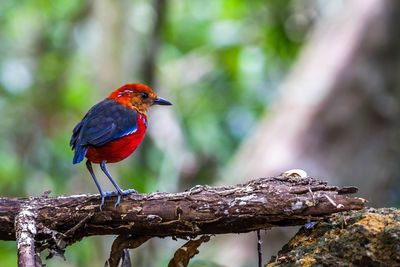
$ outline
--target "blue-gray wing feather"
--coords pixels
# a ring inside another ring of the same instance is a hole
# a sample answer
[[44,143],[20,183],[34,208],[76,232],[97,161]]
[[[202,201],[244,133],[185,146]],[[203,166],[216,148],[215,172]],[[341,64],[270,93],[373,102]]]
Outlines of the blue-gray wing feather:
[[111,99],[105,99],[91,108],[81,121],[75,127],[70,141],[70,145],[75,152],[73,163],[78,163],[83,160],[89,145],[97,147],[105,144],[111,141],[129,134],[134,133],[137,129],[137,112],[116,102]]

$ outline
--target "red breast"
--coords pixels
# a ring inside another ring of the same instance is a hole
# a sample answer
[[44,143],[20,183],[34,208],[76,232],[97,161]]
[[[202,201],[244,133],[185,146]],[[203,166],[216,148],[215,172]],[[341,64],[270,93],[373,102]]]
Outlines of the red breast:
[[100,163],[105,160],[109,163],[113,163],[118,162],[126,158],[134,152],[141,142],[145,134],[147,126],[147,117],[137,112],[137,120],[138,126],[137,130],[133,133],[109,142],[99,147],[89,146],[87,151],[86,156],[91,162],[96,163]]

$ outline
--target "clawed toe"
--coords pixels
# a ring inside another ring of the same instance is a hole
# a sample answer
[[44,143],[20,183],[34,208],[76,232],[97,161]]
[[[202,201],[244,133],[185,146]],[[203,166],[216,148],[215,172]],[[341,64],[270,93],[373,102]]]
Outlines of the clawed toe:
[[133,193],[137,193],[137,191],[133,189],[129,189],[127,190],[123,190],[121,193],[121,195],[127,195]]
[[115,196],[117,195],[117,192],[110,191],[112,192],[106,192],[102,195],[104,195],[104,197]]
[[116,203],[114,207],[117,208],[117,207],[120,203],[121,198],[121,194],[118,194],[117,202]]
[[105,198],[108,197],[117,195],[117,193],[115,192],[105,192],[101,194],[101,198],[100,211],[102,211],[102,207],[104,206]]
[[101,203],[99,209],[100,207],[100,211],[102,211],[102,207],[104,206],[104,198],[105,198],[102,194],[101,199]]
[[133,193],[137,193],[136,190],[132,189],[127,189],[129,190],[122,190],[119,192],[118,193],[118,197],[117,201],[115,205],[115,208],[118,208],[116,207],[120,204],[121,196],[123,196]]
[[133,193],[137,193],[137,191],[133,189],[130,189],[126,190],[122,190],[119,192],[106,192],[101,195],[101,199],[100,210],[102,210],[103,205],[104,207],[105,198],[108,197],[113,196],[117,196],[117,201],[115,205],[115,209],[120,203],[122,195],[123,196]]

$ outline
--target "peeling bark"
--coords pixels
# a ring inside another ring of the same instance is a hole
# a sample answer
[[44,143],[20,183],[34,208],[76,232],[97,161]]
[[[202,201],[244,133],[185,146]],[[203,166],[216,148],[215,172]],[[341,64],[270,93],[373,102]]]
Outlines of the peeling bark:
[[173,257],[170,261],[168,265],[168,267],[187,267],[191,258],[192,258],[197,254],[199,253],[198,249],[202,243],[208,242],[210,240],[210,236],[206,235],[203,236],[196,240],[190,240],[187,242],[182,246],[175,252]]
[[183,237],[207,234],[240,233],[277,226],[300,225],[312,220],[319,220],[322,216],[336,212],[363,208],[366,200],[355,197],[350,197],[343,195],[354,193],[357,189],[353,187],[340,188],[335,186],[329,186],[324,182],[311,178],[291,178],[279,176],[280,177],[262,178],[234,186],[211,187],[207,186],[197,186],[188,191],[174,194],[158,192],[147,194],[132,194],[124,197],[119,206],[114,208],[116,197],[107,199],[103,211],[99,211],[100,195],[80,195],[61,197],[18,198],[0,198],[0,240],[15,240],[15,234],[14,221],[22,214],[23,208],[30,203],[35,203],[34,209],[35,219],[36,235],[33,236],[39,250],[48,249],[50,253],[50,257],[55,254],[62,257],[65,247],[87,236],[115,234],[120,235],[133,235],[139,237]]
[[[123,260],[122,266],[123,265],[124,267],[124,258],[129,255],[129,253],[127,249],[133,249],[138,247],[144,243],[152,237],[147,236],[143,236],[123,235],[119,235],[114,241],[111,250],[109,259],[105,262],[105,267],[116,267],[118,266],[121,259]],[[128,266],[132,266],[129,263]]]
[[36,214],[32,206],[27,205],[26,207],[22,208],[15,218],[15,231],[17,244],[18,254],[18,266],[25,267],[39,267],[43,266],[41,262],[40,256],[35,246],[35,236],[37,232],[35,220],[36,218]]

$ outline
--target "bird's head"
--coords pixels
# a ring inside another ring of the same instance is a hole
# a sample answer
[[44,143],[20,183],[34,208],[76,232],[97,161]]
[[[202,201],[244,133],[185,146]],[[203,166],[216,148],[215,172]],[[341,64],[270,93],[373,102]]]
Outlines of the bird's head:
[[170,102],[157,96],[148,86],[142,84],[136,83],[127,84],[112,92],[108,98],[112,99],[121,104],[137,111],[142,114],[147,115],[148,111],[151,106],[156,104],[159,105],[172,105]]

